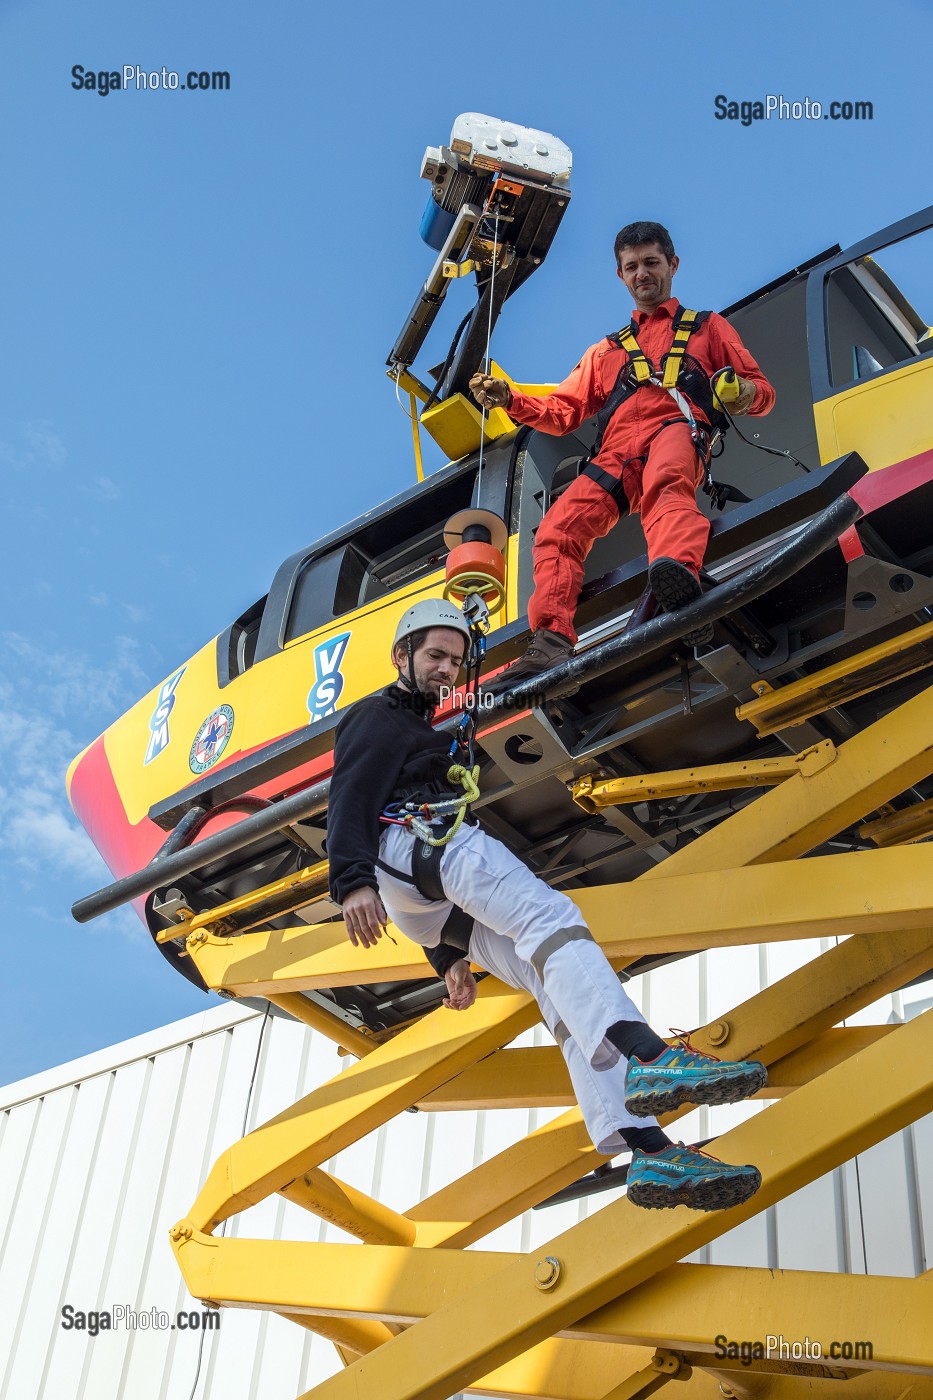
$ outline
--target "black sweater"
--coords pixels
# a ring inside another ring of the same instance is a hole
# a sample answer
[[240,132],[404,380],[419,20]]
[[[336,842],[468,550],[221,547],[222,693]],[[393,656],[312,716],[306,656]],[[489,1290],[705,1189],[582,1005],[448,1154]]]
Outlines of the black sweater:
[[451,735],[434,731],[430,722],[432,712],[419,696],[412,696],[393,684],[349,707],[337,725],[327,824],[327,848],[331,896],[340,904],[352,890],[367,885],[378,889],[375,868],[381,830],[379,815],[389,803],[406,801],[417,795],[422,801],[454,795],[447,779]]
[[[417,795],[422,801],[454,796],[446,775],[452,762],[450,755],[451,735],[435,731],[431,725],[432,712],[419,696],[413,696],[394,685],[349,707],[337,725],[327,824],[327,846],[331,895],[340,904],[352,890],[366,885],[378,889],[375,867],[381,833],[380,814],[389,803],[406,801]],[[443,943],[425,952],[439,976],[464,955],[461,949]]]

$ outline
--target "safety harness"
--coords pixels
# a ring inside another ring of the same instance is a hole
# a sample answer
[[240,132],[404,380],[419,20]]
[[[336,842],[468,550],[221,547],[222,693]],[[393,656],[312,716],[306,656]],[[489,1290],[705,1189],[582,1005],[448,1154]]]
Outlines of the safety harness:
[[[611,344],[626,350],[627,358],[605,403],[596,416],[597,433],[592,451],[581,472],[610,493],[623,515],[628,512],[628,502],[621,479],[602,469],[593,460],[600,452],[605,432],[611,420],[624,403],[643,385],[652,383],[668,392],[678,411],[677,415],[662,422],[649,439],[643,455],[629,460],[643,462],[652,441],[668,427],[686,422],[704,468],[703,490],[720,510],[728,500],[746,502],[750,499],[736,488],[713,480],[709,464],[730,423],[728,415],[716,407],[712,388],[702,365],[686,352],[691,335],[702,326],[711,313],[679,307],[673,319],[673,338],[671,348],[662,356],[660,370],[655,368],[638,344],[635,321],[606,337]],[[698,409],[705,415],[708,425],[697,420],[693,409]]]
[[[447,781],[463,790],[454,797],[416,802],[414,796],[389,804],[379,816],[382,824],[402,826],[418,838],[413,845],[411,876],[377,858],[377,867],[407,884],[412,884],[427,900],[447,901],[440,875],[440,868],[444,847],[450,842],[465,820],[474,820],[468,806],[479,797],[479,765],[475,764],[474,746],[479,674],[486,649],[483,627],[488,627],[488,610],[474,594],[464,600],[464,612],[473,604],[474,611],[470,621],[471,644],[466,663],[468,703],[450,745],[449,757],[453,759],[460,750],[467,763],[452,763],[447,772]],[[474,918],[454,904],[440,934],[441,941],[467,952]],[[413,651],[409,637],[409,675],[414,682]]]
[[[477,781],[479,770],[478,765],[470,769],[460,764],[453,764],[447,771],[448,782],[462,784],[463,793],[451,798],[419,803],[412,801],[390,804],[379,817],[382,823],[403,826],[417,837],[412,850],[412,870],[410,875],[377,858],[376,866],[405,883],[413,885],[426,899],[445,902],[446,898],[440,876],[440,866],[444,848],[452,839],[468,814],[469,803],[479,796]],[[474,919],[455,904],[441,930],[440,940],[467,952]]]

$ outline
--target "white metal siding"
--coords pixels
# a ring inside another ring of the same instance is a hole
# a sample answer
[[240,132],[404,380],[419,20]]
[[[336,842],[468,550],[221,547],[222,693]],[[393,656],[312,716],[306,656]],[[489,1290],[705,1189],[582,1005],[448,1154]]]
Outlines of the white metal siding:
[[[86,1312],[125,1303],[139,1312],[154,1306],[170,1314],[191,1306],[166,1238],[169,1226],[186,1214],[217,1155],[242,1135],[251,1078],[255,1072],[247,1128],[254,1127],[337,1073],[342,1063],[331,1043],[280,1017],[268,1020],[257,1064],[262,1015],[224,1004],[205,1013],[0,1090],[0,1198],[8,1208],[0,1233],[0,1400],[189,1400],[195,1380],[200,1336],[188,1331],[118,1330],[97,1335],[61,1329],[61,1308],[67,1303]],[[692,1257],[714,1263],[915,1275],[933,1263],[933,1118],[929,1118],[721,1238]],[[327,1164],[337,1175],[399,1210],[455,1179],[554,1115],[552,1111],[506,1111],[403,1115]],[[219,1332],[206,1335],[196,1400],[291,1400],[337,1369],[332,1346],[271,1314],[224,1309]],[[657,971],[632,986],[656,1028],[703,1024],[830,946],[812,942],[706,953]],[[230,1234],[301,1240],[347,1239],[341,1231],[275,1196],[230,1222]],[[610,1193],[523,1216],[501,1227],[480,1247],[529,1251],[614,1198]],[[899,1020],[929,1006],[930,984],[882,1001],[854,1019],[862,1023]],[[679,1127],[687,1141],[720,1133],[753,1109],[741,1106],[696,1112]],[[524,1041],[547,1039],[541,1026]]]

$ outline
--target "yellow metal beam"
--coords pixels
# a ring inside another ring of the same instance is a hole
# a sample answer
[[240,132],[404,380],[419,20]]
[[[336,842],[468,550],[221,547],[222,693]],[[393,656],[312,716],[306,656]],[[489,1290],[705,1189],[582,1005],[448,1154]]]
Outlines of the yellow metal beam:
[[891,812],[859,828],[859,836],[874,841],[877,846],[884,847],[923,840],[933,834],[933,799],[912,804],[907,808]]
[[426,402],[430,395],[427,387],[408,369],[397,366],[387,370],[387,377],[402,390],[414,396],[419,402]]
[[416,1226],[411,1220],[319,1168],[314,1168],[282,1189],[281,1194],[294,1203],[370,1244],[411,1246],[416,1240]]
[[607,1159],[595,1150],[585,1128],[578,1108],[574,1108],[473,1169],[467,1174],[406,1210],[406,1215],[417,1223],[419,1246],[442,1248],[461,1248],[485,1237],[490,1232],[575,1181]]
[[933,847],[916,846],[824,856],[804,861],[771,863],[699,874],[676,874],[623,886],[601,886],[572,894],[609,960],[617,966],[643,954],[664,950],[674,952],[813,937],[890,932],[933,925]]
[[828,739],[797,754],[774,758],[727,763],[616,778],[600,778],[589,773],[573,782],[571,792],[574,802],[591,814],[607,807],[675,796],[773,786],[797,775],[808,777],[825,767],[835,758],[836,748]]
[[903,678],[933,664],[933,623],[927,623],[775,690],[765,681],[755,683],[759,698],[738,707],[736,713],[738,718],[752,723],[761,737],[803,722],[815,715],[868,693],[893,680]]
[[350,1053],[362,1058],[376,1048],[376,1042],[364,1031],[350,1026],[338,1016],[326,1010],[299,993],[284,992],[268,998],[271,1003],[323,1035]]
[[[504,1108],[572,1107],[575,1099],[563,1056],[556,1046],[505,1048],[491,1055],[421,1101],[418,1106],[422,1111],[456,1111]],[[824,1032],[799,1050],[771,1064],[766,1088],[754,1097],[768,1099],[780,1097],[891,1032],[894,1025],[873,1025],[834,1029]]]
[[[898,1028],[894,1033],[719,1139],[719,1149],[725,1160],[757,1162],[762,1171],[762,1190],[742,1207],[712,1217],[689,1211],[646,1213],[621,1200],[564,1233],[535,1254],[502,1267],[491,1281],[485,1278],[365,1359],[365,1393],[393,1400],[441,1400],[516,1355],[625,1294],[727,1229],[749,1218],[933,1109],[933,1015],[927,1014]],[[194,1296],[214,1296],[214,1289],[194,1279],[200,1265],[193,1256],[207,1251],[219,1269],[217,1246],[241,1241],[197,1241],[181,1232],[175,1238],[176,1254]],[[317,1387],[315,1400],[359,1400],[362,1362]],[[546,1255],[558,1259],[561,1269],[556,1283],[545,1291],[535,1286],[535,1260]],[[265,1274],[269,1291],[288,1287],[279,1264]],[[927,1363],[929,1343],[909,1363],[922,1369]],[[259,1272],[253,1274],[252,1297],[264,1286]]]
[[[852,1371],[886,1369],[933,1376],[933,1358],[925,1285],[921,1279],[806,1271],[678,1264],[564,1330],[562,1336],[578,1341],[615,1341],[629,1345],[667,1348],[689,1354],[697,1364],[733,1369],[748,1368],[740,1344],[759,1340],[770,1353],[763,1358],[764,1368],[780,1369],[783,1361],[798,1362],[788,1343],[810,1338],[809,1360],[802,1359],[804,1373],[812,1374],[821,1364]],[[853,1356],[843,1355],[847,1343],[852,1345]]]
[[650,869],[638,880],[652,882],[682,874],[797,859],[933,773],[933,687],[929,687],[839,746],[834,762],[812,778],[793,777]]
[[557,1046],[540,1046],[502,1049],[480,1061],[419,1102],[418,1108],[425,1111],[457,1111],[499,1108],[568,1107],[576,1103],[563,1056]]
[[691,1373],[690,1367],[679,1357],[671,1353],[659,1351],[642,1370],[622,1381],[604,1396],[602,1400],[643,1400],[667,1386],[668,1382],[675,1379],[682,1380],[688,1379]]
[[273,997],[285,993],[359,985],[385,981],[415,980],[434,976],[422,949],[390,924],[388,936],[383,936],[373,950],[352,947],[342,921],[283,930],[267,930],[245,933],[235,938],[217,937],[201,929],[185,945],[209,987],[232,995]]
[[527,995],[516,993],[490,978],[480,985],[477,1000],[468,1017],[440,1009],[377,1049],[225,1151],[215,1164],[191,1212],[190,1225],[211,1231],[223,1220],[284,1187],[384,1123],[481,1056],[503,1045],[535,1022],[537,1008]]
[[897,1028],[893,1025],[868,1025],[832,1029],[815,1036],[813,1040],[769,1065],[768,1084],[758,1097],[764,1098],[781,1097],[817,1077],[830,1068],[889,1035]]
[[[315,895],[324,893],[328,887],[328,861],[321,861],[200,913],[187,912],[174,924],[159,935],[156,941],[165,942],[205,929],[216,934],[228,933],[236,929],[242,932],[274,916],[306,904]],[[252,912],[256,918],[249,919]]]
[[[572,891],[571,896],[610,960],[616,967],[656,951],[677,952],[819,936],[884,932],[933,924],[933,847],[917,846],[825,856],[799,863],[784,862],[679,874],[673,869],[667,878]],[[431,975],[422,950],[399,933],[398,946],[383,938],[375,950],[352,948],[340,924],[244,935],[238,938],[217,937],[202,930],[188,941],[194,961],[209,987],[239,995],[279,997],[282,993]],[[672,865],[673,856],[656,869]]]
[[356,1356],[368,1355],[396,1335],[398,1330],[379,1322],[371,1322],[323,1315],[307,1316],[282,1310],[278,1313],[284,1320],[292,1322],[333,1343],[341,1353],[345,1362],[351,1359],[346,1353],[351,1353]]
[[[608,1387],[643,1367],[646,1351],[607,1344],[566,1342],[552,1339],[493,1372],[468,1390],[509,1400],[605,1400]],[[845,1390],[839,1390],[828,1377],[841,1375],[837,1368],[824,1367],[825,1378],[750,1375],[702,1365],[702,1359],[679,1352],[695,1369],[683,1384],[669,1392],[672,1400],[721,1400],[725,1397],[774,1400],[830,1400],[838,1393],[840,1400],[932,1400],[933,1379],[894,1372],[873,1371],[859,1375],[845,1372]]]
[[[645,1349],[600,1342],[572,1342],[559,1339],[548,1339],[485,1376],[466,1391],[513,1400],[605,1400],[613,1389],[643,1372],[647,1356]],[[689,1367],[683,1367],[667,1378],[678,1383],[669,1393],[671,1400],[722,1400],[722,1392],[696,1369],[691,1377]]]
[[831,1380],[819,1379],[810,1380],[796,1376],[760,1376],[714,1371],[709,1369],[704,1379],[707,1384],[692,1388],[701,1372],[694,1370],[694,1378],[682,1392],[677,1392],[677,1400],[738,1400],[833,1400],[838,1394],[839,1400],[933,1400],[933,1381],[927,1378],[890,1373],[877,1372],[848,1378],[843,1389]]
[[[692,1041],[710,1052],[735,1058],[756,1057],[768,1065],[796,1051],[817,1035],[928,970],[933,963],[933,928],[910,933],[874,936],[846,941],[739,1005],[726,1018],[694,1033]],[[405,1212],[418,1223],[418,1244],[463,1248],[580,1177],[606,1159],[597,1154],[586,1133],[579,1110],[574,1108]]]
[[[798,1367],[798,1358],[787,1343],[808,1338],[811,1344],[800,1364],[807,1375],[823,1364],[845,1370],[886,1369],[933,1376],[933,1348],[929,1327],[930,1285],[922,1279],[678,1263],[560,1331],[559,1336],[570,1344],[610,1343],[688,1353],[698,1364],[738,1370],[760,1360],[762,1369],[788,1369],[785,1360]],[[208,1236],[199,1236],[185,1249],[191,1281],[226,1306],[288,1307],[295,1313],[412,1325],[484,1288],[493,1292],[504,1269],[533,1271],[539,1254],[369,1247],[364,1268],[354,1245],[238,1239],[222,1240],[218,1250]],[[766,1355],[758,1357],[752,1344],[757,1341]]]
[[[557,1339],[549,1339],[480,1379],[475,1388],[484,1395],[502,1396],[512,1400],[602,1400],[613,1386],[644,1369],[647,1358],[646,1350],[602,1342],[578,1343]],[[671,1392],[672,1400],[686,1400],[691,1391],[683,1386]]]

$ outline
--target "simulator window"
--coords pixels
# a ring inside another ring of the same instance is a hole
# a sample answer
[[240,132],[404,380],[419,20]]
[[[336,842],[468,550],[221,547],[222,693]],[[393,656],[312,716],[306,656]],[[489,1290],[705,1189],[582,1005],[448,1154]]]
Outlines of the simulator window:
[[284,639],[288,643],[313,631],[331,621],[336,616],[335,603],[341,569],[347,549],[347,545],[341,545],[316,558],[312,558],[303,565],[295,582]]
[[432,490],[422,491],[359,529],[354,537],[316,558],[312,557],[301,566],[294,586],[284,637],[286,644],[310,633],[330,622],[439,568],[448,553],[442,537],[447,520],[456,512],[471,505],[476,473],[468,470],[443,479]]
[[847,385],[909,361],[933,349],[933,340],[928,319],[933,313],[933,229],[927,229],[836,269],[827,282],[827,309],[831,375],[833,386]]

